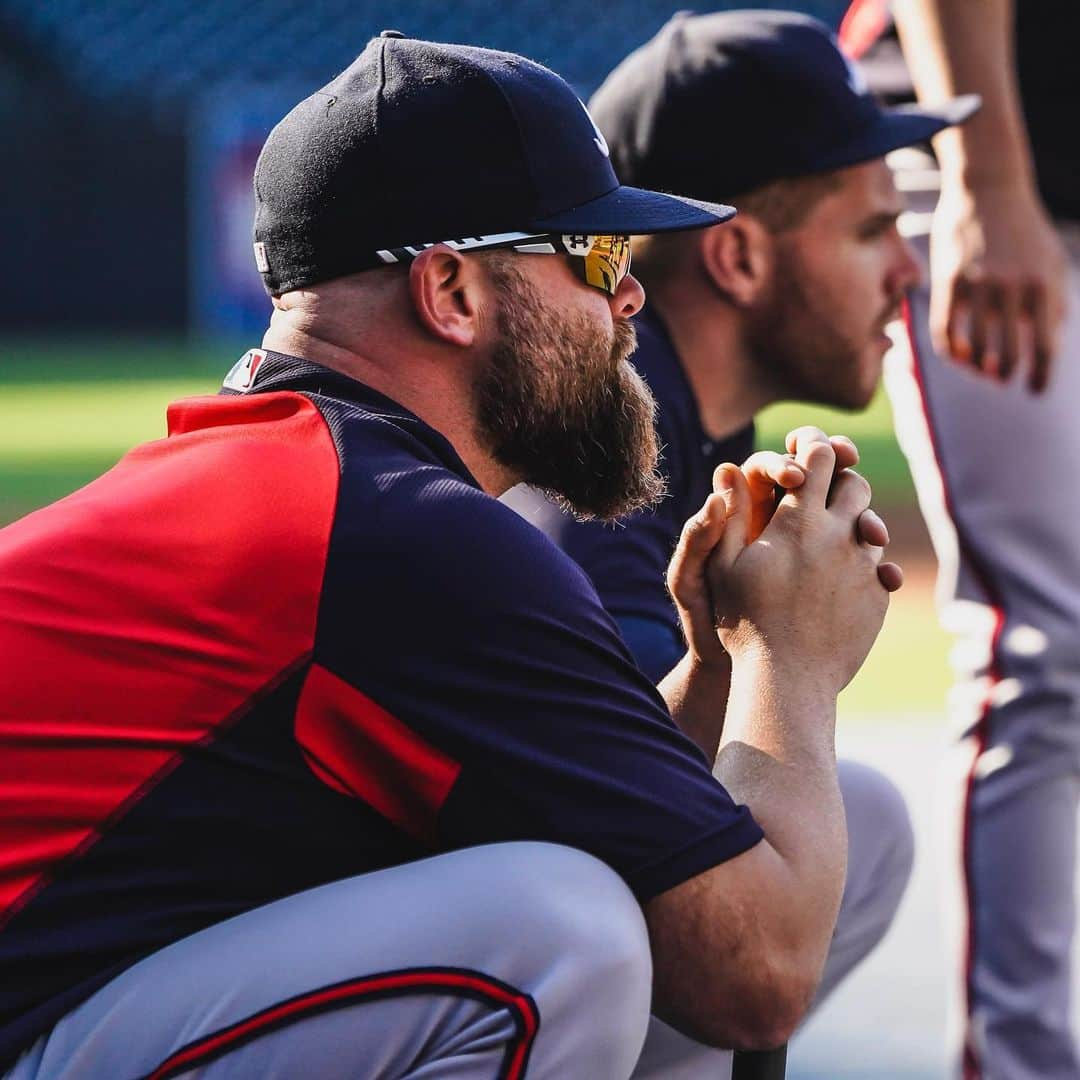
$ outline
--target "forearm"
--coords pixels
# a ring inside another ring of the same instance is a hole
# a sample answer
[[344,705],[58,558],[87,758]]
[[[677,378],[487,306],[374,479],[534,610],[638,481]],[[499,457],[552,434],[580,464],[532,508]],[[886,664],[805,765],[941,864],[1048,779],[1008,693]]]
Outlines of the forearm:
[[979,112],[966,123],[946,129],[933,139],[944,177],[968,186],[1017,186],[1034,189],[1034,176],[1016,80],[1013,50],[1014,0],[898,0],[893,7],[903,49],[920,102],[937,104],[959,94],[978,93],[984,102]]
[[843,806],[837,780],[835,753],[835,693],[830,687],[814,685],[812,673],[782,671],[769,657],[739,662],[733,675],[727,719],[714,772],[735,800],[747,804],[781,862],[778,871],[788,876],[790,888],[780,889],[770,897],[780,937],[797,943],[823,965],[839,905],[846,866],[847,838]]
[[658,685],[658,690],[665,699],[672,717],[678,727],[700,747],[710,763],[715,760],[723,730],[730,688],[731,670],[730,659],[725,655],[708,665],[688,652]]
[[[753,501],[742,471],[722,469],[715,480],[727,511],[722,534],[707,534],[709,506],[685,528],[668,577],[672,594],[681,605],[687,638],[698,643],[697,656],[707,655],[714,637],[731,658],[730,691],[714,773],[735,800],[748,806],[764,832],[764,840],[656,897],[645,906],[654,960],[654,1011],[692,1036],[717,1046],[770,1046],[787,1039],[813,1000],[833,933],[845,877],[847,836],[835,765],[834,739],[836,695],[861,666],[885,615],[889,588],[880,575],[881,537],[865,539],[870,486],[848,467],[836,474],[837,453],[822,431],[808,427],[791,433],[787,443],[806,481],[784,497],[759,538],[749,542]],[[695,570],[704,560],[708,603],[702,603]]]
[[772,671],[762,664],[735,668],[727,720],[715,772],[737,801],[748,804],[766,836],[757,846],[653,902],[646,912],[653,939],[655,1012],[694,1038],[716,1046],[765,1048],[785,1042],[805,1014],[820,980],[838,911],[846,864],[846,833],[832,747],[835,698]]

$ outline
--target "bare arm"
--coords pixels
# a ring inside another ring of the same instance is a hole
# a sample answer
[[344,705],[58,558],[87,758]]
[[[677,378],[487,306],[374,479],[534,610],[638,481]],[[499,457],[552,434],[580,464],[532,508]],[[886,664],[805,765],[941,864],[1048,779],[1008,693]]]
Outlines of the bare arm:
[[688,651],[677,665],[657,686],[679,728],[699,746],[710,761],[715,759],[723,729],[730,689],[731,665],[730,658],[721,648],[711,660],[704,660],[692,650]]
[[[654,1011],[674,1026],[704,1042],[718,1046],[765,1049],[785,1043],[808,1008],[820,978],[839,907],[846,865],[846,829],[832,748],[820,745],[831,740],[835,718],[835,698],[815,701],[784,689],[791,680],[782,667],[761,663],[737,673],[724,744],[717,762],[717,776],[736,800],[749,805],[767,837],[749,851],[654,899],[646,909],[654,962]],[[811,751],[800,751],[789,721],[797,717],[799,726],[816,727],[820,737]]]
[[[869,486],[853,472],[834,477],[835,453],[823,434],[806,429],[799,433],[796,458],[807,477],[801,487],[786,496],[758,540],[750,541],[752,497],[743,474],[731,466],[718,475],[719,491],[705,508],[720,502],[728,512],[708,564],[709,627],[732,659],[731,693],[715,773],[737,801],[748,803],[767,838],[749,851],[655,898],[646,908],[654,959],[654,1010],[681,1030],[715,1046],[766,1047],[783,1043],[803,1015],[817,986],[834,926],[844,879],[847,834],[836,777],[833,743],[836,695],[860,666],[879,628],[888,602],[884,581],[899,584],[887,571],[879,578],[881,549],[860,541],[856,532],[869,504]],[[690,528],[679,543],[684,565],[697,565],[685,551],[694,538]]]
[[1014,0],[896,0],[894,11],[904,53],[920,100],[932,105],[960,93],[978,93],[984,101],[981,111],[964,124],[943,131],[933,139],[942,172],[942,191],[931,234],[931,329],[937,351],[1004,380],[1019,367],[1027,369],[1028,384],[1035,392],[1046,388],[1064,309],[1064,255],[1039,198],[1017,84],[1013,51]]

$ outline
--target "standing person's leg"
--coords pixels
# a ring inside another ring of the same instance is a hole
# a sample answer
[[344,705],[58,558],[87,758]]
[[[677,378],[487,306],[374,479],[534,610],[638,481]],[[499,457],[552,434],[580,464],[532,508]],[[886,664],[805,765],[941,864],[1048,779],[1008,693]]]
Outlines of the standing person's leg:
[[[956,766],[958,859],[962,913],[955,931],[961,985],[952,1022],[957,1063],[964,1076],[1016,1080],[1076,1077],[1080,1070],[1069,1022],[1078,796],[1080,792],[1080,567],[1079,513],[1068,471],[1080,457],[1080,427],[1075,417],[1080,394],[1080,244],[1073,235],[1070,316],[1050,390],[1034,398],[1018,378],[1005,387],[934,355],[928,340],[926,289],[911,297],[908,322],[913,349],[896,349],[888,361],[887,380],[900,440],[910,464],[940,564],[938,598],[944,625],[959,638],[953,655],[957,678],[949,708],[959,737]],[[912,221],[925,227],[933,202],[926,198]]]
[[[817,1007],[834,988],[881,941],[892,922],[909,879],[913,861],[913,837],[909,815],[901,795],[888,779],[870,767],[855,762],[839,761],[838,773],[848,826],[848,872],[836,928],[813,1009]],[[702,1046],[653,1017],[634,1080],[726,1080],[731,1071],[732,1053]]]
[[581,852],[546,844],[505,844],[475,848],[331,884],[275,902],[184,939],[133,966],[69,1014],[19,1060],[8,1080],[197,1076],[281,1078],[459,1078],[465,1080],[583,1076],[624,1080],[632,1071],[645,1035],[651,991],[651,963],[644,921],[637,902],[613,871]]

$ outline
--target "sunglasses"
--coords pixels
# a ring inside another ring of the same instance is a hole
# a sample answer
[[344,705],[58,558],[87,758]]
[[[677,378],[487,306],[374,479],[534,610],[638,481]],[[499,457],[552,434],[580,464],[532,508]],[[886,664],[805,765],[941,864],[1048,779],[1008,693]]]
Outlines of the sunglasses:
[[[631,261],[630,235],[536,234],[515,232],[440,241],[453,249],[464,252],[501,249],[530,254],[557,254],[570,256],[570,263],[577,274],[586,284],[613,296],[629,272]],[[377,251],[376,255],[384,265],[410,261],[435,243],[427,243]]]

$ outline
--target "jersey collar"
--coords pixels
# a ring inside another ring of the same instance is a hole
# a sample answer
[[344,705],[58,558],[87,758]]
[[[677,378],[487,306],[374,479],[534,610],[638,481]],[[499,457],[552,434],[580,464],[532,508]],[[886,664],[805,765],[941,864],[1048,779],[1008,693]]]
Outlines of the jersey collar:
[[368,413],[408,431],[434,450],[447,466],[473,486],[480,488],[480,484],[445,437],[409,410],[386,395],[343,373],[304,359],[266,349],[249,349],[225,376],[220,393],[226,395],[292,392],[327,398],[356,405]]

